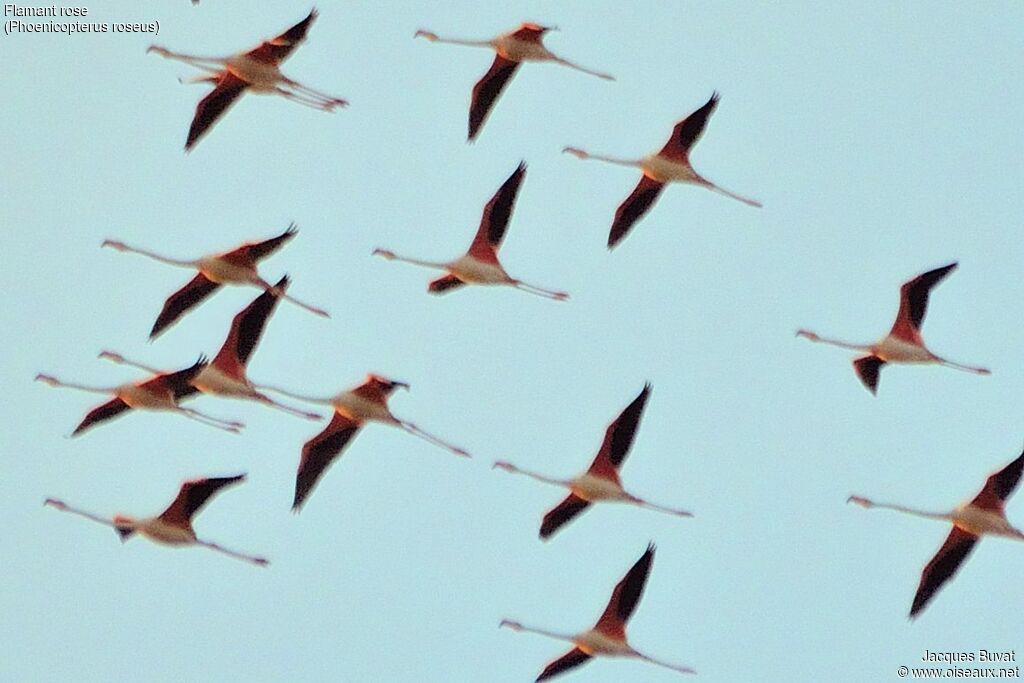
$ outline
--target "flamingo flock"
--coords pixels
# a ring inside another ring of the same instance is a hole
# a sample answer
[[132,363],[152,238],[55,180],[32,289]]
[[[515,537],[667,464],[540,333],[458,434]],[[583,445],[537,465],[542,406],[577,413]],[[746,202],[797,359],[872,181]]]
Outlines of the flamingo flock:
[[[109,396],[107,401],[89,410],[71,433],[73,437],[131,410],[169,412],[237,436],[246,425],[181,405],[199,394],[252,401],[312,422],[325,416],[290,403],[329,407],[328,423],[294,450],[298,460],[291,509],[297,514],[361,429],[370,422],[392,426],[463,459],[471,453],[393,413],[389,404],[397,389],[410,389],[407,383],[370,372],[358,386],[318,397],[255,382],[248,377],[248,364],[282,299],[319,317],[330,317],[326,310],[292,296],[290,276],[266,280],[257,267],[296,236],[298,228],[293,224],[279,234],[192,259],[171,257],[113,239],[103,240],[102,246],[195,272],[191,280],[167,297],[147,337],[155,340],[225,284],[260,289],[256,298],[230,320],[226,340],[210,362],[205,355],[182,370],[162,371],[111,350],[100,351],[100,358],[145,372],[147,378],[114,386],[95,386],[64,381],[42,372],[35,379],[45,384]],[[197,105],[184,148],[191,151],[244,92],[272,94],[328,113],[349,103],[293,80],[280,72],[280,66],[305,39],[319,13],[313,9],[302,21],[251,49],[224,57],[201,57],[151,45],[149,51],[203,70],[193,82],[214,85]],[[619,473],[633,446],[652,388],[649,382],[607,427],[602,443],[585,473],[562,479],[524,469],[506,460],[495,461],[493,468],[568,490],[568,495],[542,516],[538,537],[546,541],[595,504],[617,502],[682,518],[694,517],[690,511],[650,502],[625,489]],[[909,615],[916,618],[956,572],[981,537],[988,534],[1024,541],[1024,532],[1009,524],[1004,502],[1018,485],[1024,467],[1024,454],[991,476],[974,499],[948,512],[929,512],[852,495],[848,501],[866,508],[883,508],[953,524],[949,537],[924,570]],[[616,248],[651,209],[667,184],[690,184],[708,189],[757,208],[762,203],[722,188],[694,170],[689,156],[721,99],[715,91],[704,104],[678,122],[661,150],[639,159],[616,158],[566,146],[563,151],[576,157],[637,168],[642,174],[638,185],[615,211],[606,242],[609,249]],[[524,160],[513,171],[486,204],[468,252],[450,261],[431,261],[401,256],[386,248],[375,248],[373,255],[443,272],[426,287],[430,294],[447,293],[470,284],[504,286],[556,301],[568,301],[568,293],[529,284],[508,274],[498,256],[528,171]],[[636,609],[653,566],[655,547],[652,542],[613,590],[609,602],[593,628],[573,635],[528,627],[507,618],[499,626],[569,642],[572,648],[546,666],[535,680],[548,680],[598,657],[630,658],[682,674],[696,674],[695,669],[656,659],[635,649],[626,638],[626,625]],[[899,310],[891,331],[877,342],[860,344],[824,337],[802,328],[796,336],[858,352],[852,364],[861,382],[873,394],[877,393],[880,369],[887,364],[936,364],[980,375],[991,374],[986,368],[960,364],[934,354],[920,335],[931,291],[958,266],[956,262],[920,274],[901,286]],[[468,140],[475,140],[522,62],[552,62],[611,82],[613,76],[578,65],[551,52],[542,41],[555,27],[529,22],[489,40],[448,39],[421,28],[413,34],[430,42],[487,48],[496,52],[492,66],[473,88],[469,108]],[[204,547],[264,568],[267,558],[237,552],[197,537],[191,520],[220,489],[242,483],[246,474],[223,477],[202,477],[183,482],[175,500],[157,517],[101,516],[72,507],[58,498],[46,497],[44,505],[113,527],[123,542],[136,534],[165,545]],[[642,457],[654,460],[679,456],[648,447]]]

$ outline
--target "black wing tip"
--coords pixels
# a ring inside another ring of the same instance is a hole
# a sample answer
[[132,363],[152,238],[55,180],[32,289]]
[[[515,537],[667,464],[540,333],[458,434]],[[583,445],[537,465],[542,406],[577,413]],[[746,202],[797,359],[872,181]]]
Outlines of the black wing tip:
[[288,274],[284,274],[275,285],[275,287],[282,290],[288,287],[291,282]]
[[610,231],[607,243],[607,247],[609,251],[614,250],[621,242],[629,231],[616,234],[616,227],[614,224]]

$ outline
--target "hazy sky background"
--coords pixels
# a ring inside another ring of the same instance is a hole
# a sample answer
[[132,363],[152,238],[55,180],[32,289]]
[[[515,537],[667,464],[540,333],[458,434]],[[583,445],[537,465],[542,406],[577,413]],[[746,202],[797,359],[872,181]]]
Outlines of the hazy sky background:
[[[3,453],[5,550],[0,555],[0,680],[528,681],[565,648],[562,643],[497,628],[503,616],[564,633],[589,628],[624,572],[653,540],[659,551],[629,634],[637,649],[696,668],[702,681],[888,681],[927,650],[1024,650],[1024,545],[988,538],[915,623],[906,617],[922,569],[949,532],[942,524],[848,506],[851,492],[941,511],[975,494],[988,474],[1016,457],[1022,445],[1022,136],[1024,6],[1016,3],[636,3],[319,2],[320,17],[283,71],[352,103],[329,115],[276,98],[246,95],[187,156],[181,148],[203,85],[179,85],[193,70],[144,52],[151,41],[185,52],[225,55],[251,47],[304,18],[309,4],[165,3],[91,2],[89,21],[160,21],[161,35],[0,36],[4,72],[2,204]],[[166,414],[130,414],[72,440],[66,437],[98,397],[32,382],[41,370],[72,381],[113,385],[140,375],[95,358],[106,347],[160,367],[179,368],[220,347],[232,316],[258,294],[249,288],[222,290],[151,345],[145,339],[163,301],[190,273],[99,247],[109,237],[188,259],[277,234],[292,221],[301,227],[298,237],[262,265],[267,279],[290,273],[293,294],[332,311],[326,321],[285,303],[278,308],[248,369],[253,380],[323,396],[351,387],[370,370],[411,383],[391,401],[394,412],[468,449],[476,458],[465,462],[397,430],[369,426],[330,469],[300,515],[289,513],[300,447],[322,426],[244,402],[201,397],[192,406],[249,424],[237,437]],[[496,458],[566,478],[587,467],[608,424],[647,381],[655,387],[622,479],[638,496],[694,510],[690,521],[612,504],[591,509],[545,544],[536,538],[540,518],[565,492],[489,468]],[[672,187],[613,254],[604,248],[613,212],[638,181],[638,172],[563,156],[565,144],[632,158],[661,148],[673,125],[718,90],[722,99],[692,157],[695,168],[723,186],[765,202],[762,211],[694,187]],[[797,328],[868,342],[889,330],[902,281],[956,259],[961,267],[934,291],[923,335],[936,353],[994,370],[989,378],[933,367],[886,367],[875,399],[859,384],[845,352],[793,338]],[[431,272],[370,257],[375,246],[429,259],[452,259],[468,247],[484,204],[522,159],[529,167],[501,255],[510,274],[572,294],[564,304],[507,289],[469,288],[438,298],[425,293]],[[162,511],[183,478],[248,472],[250,481],[219,496],[195,521],[200,536],[272,559],[266,571],[200,549],[174,550],[135,539],[123,546],[111,530],[40,506],[47,495],[105,514]],[[619,78],[611,83],[546,63],[521,67],[473,146],[465,143],[469,93],[494,54],[412,39],[416,28],[479,39],[512,29],[525,19],[561,26],[545,42],[554,52]],[[597,659],[562,681],[675,681],[679,675],[635,662]],[[1010,520],[1024,525],[1024,495],[1008,504]]]

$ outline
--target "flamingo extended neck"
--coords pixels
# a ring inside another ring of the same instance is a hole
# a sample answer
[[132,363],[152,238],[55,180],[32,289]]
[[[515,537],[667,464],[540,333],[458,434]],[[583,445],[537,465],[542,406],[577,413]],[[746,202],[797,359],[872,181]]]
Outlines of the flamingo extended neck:
[[157,45],[152,45],[147,49],[147,53],[153,52],[163,57],[203,68],[208,68],[213,65],[223,66],[228,60],[222,57],[210,57],[184,54],[172,51]]
[[430,31],[422,30],[417,30],[413,37],[422,37],[432,42],[447,44],[476,47],[494,48],[494,40],[478,40],[443,37],[438,36],[437,34]]
[[571,147],[565,147],[563,151],[584,160],[591,159],[622,166],[642,168],[643,160],[631,159],[626,159],[597,154],[593,154],[579,148]]
[[499,624],[499,628],[504,627],[508,628],[514,631],[521,632],[531,633],[551,638],[574,643],[575,641],[575,635],[563,634],[523,625],[519,622],[507,619],[503,619]]
[[451,269],[451,263],[441,262],[434,262],[411,258],[398,255],[391,251],[378,248],[374,250],[373,255],[379,255],[388,260],[398,261],[432,269],[447,270]]
[[128,359],[120,354],[108,350],[104,350],[99,353],[98,358],[104,359],[112,362],[118,364],[136,368],[154,375],[161,374],[162,371]]
[[114,523],[111,519],[99,516],[89,512],[71,507],[59,499],[47,498],[44,502],[44,506],[50,506],[60,511],[71,513],[98,523],[115,528],[128,526],[133,524],[125,518],[119,525]]
[[189,260],[181,260],[168,257],[140,248],[130,246],[118,241],[112,240],[105,240],[100,246],[113,248],[119,251],[138,254],[163,263],[180,267],[196,268],[196,262]]
[[498,461],[493,464],[493,468],[501,469],[511,473],[525,476],[544,483],[567,488],[571,486],[571,482],[564,480],[552,478],[538,473],[522,469],[515,465],[506,461]]
[[849,497],[848,501],[856,504],[867,509],[875,508],[886,509],[923,518],[944,521],[952,521],[953,515],[950,513],[941,513],[931,512],[889,503],[879,503],[863,497],[854,495]]
[[99,387],[65,382],[49,375],[39,374],[35,377],[37,381],[42,381],[53,387],[60,388],[67,388],[94,393],[110,395],[116,392],[119,387]]
[[872,352],[872,344],[859,344],[831,338],[822,337],[813,332],[802,329],[797,331],[796,336],[800,337],[804,337],[815,343],[822,343],[847,349],[865,352]]

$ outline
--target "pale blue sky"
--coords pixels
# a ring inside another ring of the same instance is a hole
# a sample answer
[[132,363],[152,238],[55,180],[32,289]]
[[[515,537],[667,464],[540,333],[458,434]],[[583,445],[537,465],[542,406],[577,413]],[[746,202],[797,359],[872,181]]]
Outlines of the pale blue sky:
[[[0,680],[529,681],[565,647],[558,642],[497,629],[502,616],[559,631],[583,630],[600,614],[612,588],[651,540],[659,544],[651,578],[629,629],[635,647],[698,669],[700,681],[888,681],[925,651],[1023,650],[1024,546],[988,538],[916,622],[905,618],[922,568],[947,535],[943,525],[845,505],[850,492],[941,511],[975,494],[987,475],[1020,453],[1022,376],[1022,80],[1024,7],[1013,3],[623,3],[321,2],[319,19],[283,70],[298,80],[351,101],[351,108],[326,115],[277,98],[245,96],[188,156],[181,149],[202,86],[178,84],[191,69],[144,53],[152,36],[3,36],[3,304],[4,456],[0,461],[5,550],[0,557]],[[373,370],[413,385],[392,400],[393,411],[474,452],[466,462],[398,431],[370,426],[350,445],[297,516],[289,513],[299,449],[321,427],[247,403],[201,397],[195,407],[249,424],[237,437],[168,415],[132,414],[70,441],[66,436],[97,398],[31,382],[40,370],[87,383],[112,384],[138,376],[95,358],[104,347],[171,369],[217,349],[233,315],[255,296],[253,289],[221,291],[151,345],[145,338],[165,296],[189,278],[186,272],[98,247],[106,237],[189,258],[281,232],[292,220],[301,234],[262,267],[269,280],[289,272],[294,295],[330,309],[331,321],[280,305],[249,367],[252,379],[324,395],[349,387]],[[636,494],[695,511],[690,521],[614,505],[592,509],[546,544],[536,539],[540,518],[564,492],[489,469],[496,458],[564,477],[587,467],[608,423],[647,382],[655,387],[622,479]],[[765,202],[762,211],[693,187],[672,187],[614,253],[604,247],[614,209],[636,184],[637,172],[563,156],[565,144],[635,158],[661,147],[674,123],[718,90],[722,99],[692,157],[696,168],[721,185]],[[438,260],[465,250],[486,201],[522,159],[529,167],[501,256],[511,274],[573,295],[565,304],[506,290],[470,287],[438,299],[424,292],[431,273],[370,257],[374,246]],[[861,387],[845,353],[792,337],[798,326],[866,342],[889,330],[904,280],[955,259],[961,267],[934,291],[923,333],[935,352],[994,370],[987,379],[940,368],[886,367],[876,399]],[[255,11],[247,3],[179,0],[156,7],[113,1],[89,5],[91,21],[161,21],[160,45],[197,54],[228,54],[251,46],[302,19],[311,6],[291,1]],[[162,510],[184,478],[246,471],[250,481],[221,495],[195,522],[201,536],[271,558],[265,571],[205,551],[160,548],[40,506],[48,495],[103,513],[149,514]],[[464,143],[470,89],[493,59],[489,52],[413,40],[415,29],[485,39],[525,20],[560,25],[545,43],[569,59],[618,76],[613,84],[552,65],[526,64],[511,82],[474,146]],[[678,675],[634,662],[599,659],[560,681],[678,681]],[[1024,525],[1020,493],[1007,507],[1010,520]]]

